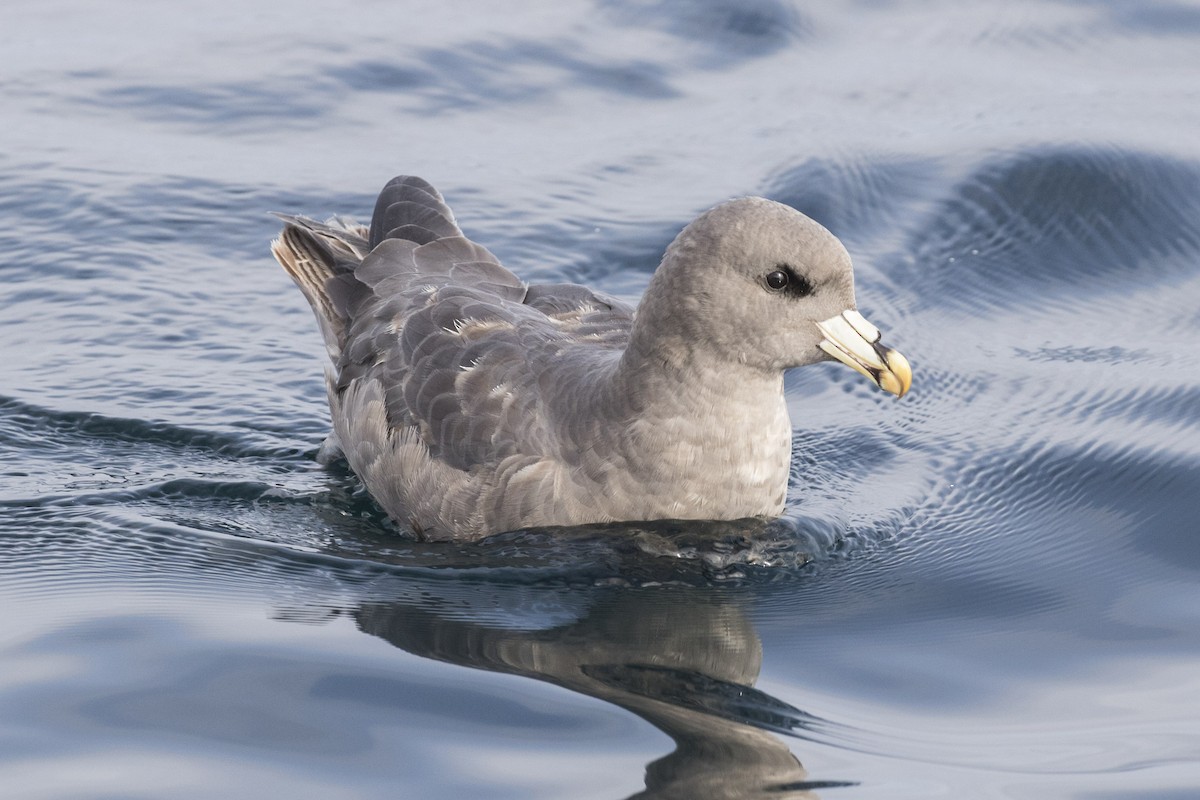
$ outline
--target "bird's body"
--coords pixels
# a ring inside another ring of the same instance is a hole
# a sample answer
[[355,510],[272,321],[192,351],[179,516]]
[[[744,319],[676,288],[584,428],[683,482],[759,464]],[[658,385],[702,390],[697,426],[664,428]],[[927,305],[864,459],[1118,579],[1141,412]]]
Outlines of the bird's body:
[[[827,231],[788,207],[757,198],[744,198],[716,207],[684,230],[668,250],[638,309],[579,285],[525,285],[482,247],[465,238],[439,193],[419,178],[399,177],[381,193],[369,230],[337,219],[326,224],[292,216],[272,250],[308,297],[320,324],[331,360],[327,374],[333,429],[330,439],[387,513],[427,538],[469,539],[523,527],[666,518],[719,519],[776,515],[783,509],[790,465],[791,427],[781,388],[784,369],[826,359],[822,322],[854,308],[852,273],[844,249]],[[881,354],[884,373],[894,366]],[[895,353],[868,341],[878,353]]]

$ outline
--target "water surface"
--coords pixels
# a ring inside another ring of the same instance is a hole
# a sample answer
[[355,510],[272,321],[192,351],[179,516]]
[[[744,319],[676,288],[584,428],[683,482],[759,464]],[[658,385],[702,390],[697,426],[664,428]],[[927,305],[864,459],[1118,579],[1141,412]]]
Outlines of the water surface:
[[[492,4],[264,2],[219,11],[201,3],[64,3],[13,3],[0,36],[5,116],[0,145],[0,784],[20,798],[999,797],[1181,800],[1200,788],[1200,432],[1200,139],[1200,8],[1168,2],[953,3],[577,2],[498,12]],[[390,525],[345,470],[313,461],[327,428],[319,335],[303,298],[268,256],[274,210],[367,217],[379,186],[402,171],[439,185],[467,231],[528,280],[583,281],[635,301],[674,232],[699,211],[730,195],[760,193],[797,206],[839,234],[856,259],[860,305],[915,364],[914,392],[897,403],[836,364],[800,370],[786,384],[797,433],[787,514],[774,523],[666,524],[507,534],[478,546],[417,544]]]

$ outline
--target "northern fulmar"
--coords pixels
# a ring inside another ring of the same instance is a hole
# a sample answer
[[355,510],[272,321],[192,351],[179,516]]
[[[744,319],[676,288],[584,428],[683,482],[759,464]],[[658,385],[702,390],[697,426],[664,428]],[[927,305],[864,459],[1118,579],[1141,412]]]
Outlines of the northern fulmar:
[[784,508],[791,457],[792,429],[783,392],[783,373],[792,368],[836,358],[898,397],[909,389],[912,371],[903,355],[880,344],[880,332],[856,310],[851,258],[836,236],[791,207],[759,197],[742,197],[717,205],[686,226],[670,244],[636,309],[603,293],[575,284],[525,284],[482,246],[466,238],[438,190],[421,178],[400,176],[387,183],[377,201],[369,229],[337,217],[325,222],[289,215],[271,251],[309,299],[331,358],[326,373],[333,428],[323,452],[343,456],[385,512],[423,538],[468,540],[519,528],[658,519],[729,519],[778,516]]

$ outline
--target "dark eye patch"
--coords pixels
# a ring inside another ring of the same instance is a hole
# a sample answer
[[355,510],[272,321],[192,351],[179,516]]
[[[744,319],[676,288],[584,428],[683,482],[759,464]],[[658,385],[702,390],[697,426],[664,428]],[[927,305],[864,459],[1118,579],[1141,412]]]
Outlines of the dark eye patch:
[[769,290],[795,297],[804,297],[810,295],[813,290],[811,283],[802,275],[796,272],[794,268],[786,264],[779,264],[765,274],[763,281]]

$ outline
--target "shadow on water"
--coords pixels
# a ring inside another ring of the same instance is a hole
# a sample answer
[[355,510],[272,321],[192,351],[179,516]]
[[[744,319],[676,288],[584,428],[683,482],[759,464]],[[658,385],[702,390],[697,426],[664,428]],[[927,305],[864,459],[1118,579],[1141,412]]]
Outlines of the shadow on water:
[[677,590],[648,597],[630,590],[602,597],[575,622],[541,631],[508,630],[450,618],[400,603],[366,603],[351,611],[359,629],[415,654],[454,664],[543,680],[605,701],[635,713],[671,737],[677,749],[647,766],[644,798],[811,797],[807,790],[830,784],[810,782],[802,765],[774,732],[801,733],[821,721],[752,687],[761,664],[761,642],[752,625],[734,603],[715,600],[710,593]]
[[[414,580],[411,575],[374,581],[357,602],[335,607],[286,609],[278,613],[279,618],[307,622],[344,616],[352,618],[358,629],[418,656],[451,664],[540,680],[616,705],[641,717],[673,739],[675,750],[646,766],[646,789],[635,798],[809,798],[813,789],[853,784],[834,781],[813,781],[778,733],[807,740],[837,727],[754,688],[762,662],[763,644],[736,591],[714,591],[715,586],[596,586],[586,590],[493,581]],[[362,687],[376,704],[390,701],[370,687]]]

